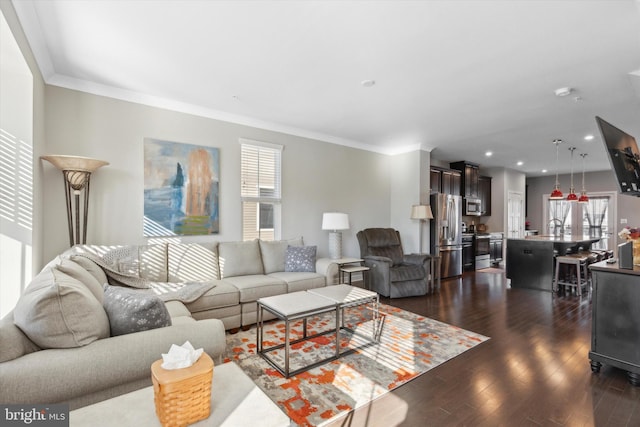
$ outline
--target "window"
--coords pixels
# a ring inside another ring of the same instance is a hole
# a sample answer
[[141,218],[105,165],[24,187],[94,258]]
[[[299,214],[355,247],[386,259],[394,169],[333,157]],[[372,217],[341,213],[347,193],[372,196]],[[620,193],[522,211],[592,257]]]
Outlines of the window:
[[33,137],[33,76],[27,64],[2,12],[0,11],[0,86],[0,103],[3,108],[0,118],[0,317],[4,316],[15,307],[22,291],[31,280],[33,263],[32,253],[33,229],[33,168],[34,160]]
[[281,171],[281,158],[282,146],[255,141],[241,140],[241,188],[242,210],[242,228],[243,240],[251,240],[257,238],[264,240],[274,240],[280,238]]
[[547,200],[545,217],[547,221],[547,231],[552,234],[586,235],[603,237],[600,241],[593,244],[592,249],[606,249],[614,247],[615,241],[615,216],[616,194],[608,192],[589,193],[589,202],[585,204],[568,202],[564,200],[548,200],[548,195],[543,196]]

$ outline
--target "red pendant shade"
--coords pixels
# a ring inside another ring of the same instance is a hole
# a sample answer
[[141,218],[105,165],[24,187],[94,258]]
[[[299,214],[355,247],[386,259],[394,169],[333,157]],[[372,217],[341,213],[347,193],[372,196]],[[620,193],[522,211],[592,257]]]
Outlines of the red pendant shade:
[[552,192],[550,196],[550,199],[556,200],[563,199],[563,194],[557,186],[556,186]]
[[586,192],[583,191],[581,194],[581,195],[578,200],[579,203],[587,203],[589,202],[589,198],[586,193]]

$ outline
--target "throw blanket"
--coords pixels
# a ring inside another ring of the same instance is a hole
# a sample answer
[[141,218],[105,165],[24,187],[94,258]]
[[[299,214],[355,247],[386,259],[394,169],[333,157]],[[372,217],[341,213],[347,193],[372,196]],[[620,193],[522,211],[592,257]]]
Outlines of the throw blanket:
[[194,282],[156,282],[145,279],[132,274],[123,273],[117,270],[114,265],[101,257],[96,255],[85,253],[75,253],[73,257],[80,256],[90,260],[102,268],[106,275],[111,285],[128,287],[137,289],[141,292],[152,293],[164,301],[178,300],[184,303],[189,303],[194,301],[216,286],[216,281]]

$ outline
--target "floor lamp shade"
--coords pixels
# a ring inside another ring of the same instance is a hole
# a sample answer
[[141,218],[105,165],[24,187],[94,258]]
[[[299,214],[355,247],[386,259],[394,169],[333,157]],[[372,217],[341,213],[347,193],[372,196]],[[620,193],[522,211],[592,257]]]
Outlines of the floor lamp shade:
[[342,233],[338,230],[344,230],[349,229],[349,221],[348,214],[335,212],[323,213],[322,228],[324,230],[332,230],[329,234],[329,255],[331,259],[337,259],[342,258]]
[[433,215],[431,209],[429,205],[413,205],[411,209],[411,219],[421,219],[419,220],[428,219],[433,219]]
[[[86,243],[88,210],[90,179],[91,174],[100,167],[110,164],[105,161],[89,158],[76,156],[58,155],[48,155],[40,157],[47,161],[63,172],[63,179],[65,192],[70,246]],[[81,194],[83,197],[82,210],[81,207]],[[81,210],[83,219],[81,223],[80,216]]]

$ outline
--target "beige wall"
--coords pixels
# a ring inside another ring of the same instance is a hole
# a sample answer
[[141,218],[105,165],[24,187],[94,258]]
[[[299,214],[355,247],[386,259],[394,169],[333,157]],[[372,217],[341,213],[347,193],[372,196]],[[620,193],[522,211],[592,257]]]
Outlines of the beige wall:
[[[303,236],[306,244],[317,245],[319,256],[327,256],[328,233],[321,230],[322,213],[329,211],[345,212],[350,215],[351,229],[343,232],[343,251],[346,256],[359,256],[359,250],[355,236],[356,232],[365,227],[390,225],[390,156],[383,155],[294,136],[146,106],[52,86],[46,86],[46,154],[67,154],[91,157],[109,161],[110,165],[100,169],[92,176],[89,215],[88,244],[141,244],[147,241],[142,234],[143,204],[143,138],[148,137],[171,141],[217,147],[220,151],[220,235],[184,238],[185,241],[217,240],[228,241],[241,239],[240,166],[240,137],[283,145],[282,197],[282,238]],[[45,238],[43,247],[45,262],[67,247],[68,241],[61,173],[47,163],[44,167]]]
[[[391,172],[390,179],[392,191],[390,197],[391,221],[390,226],[398,230],[400,233],[404,251],[408,253],[419,251],[419,229],[420,225],[419,221],[410,219],[411,206],[415,204],[420,204],[421,190],[420,186],[421,162],[420,150],[412,152],[395,155],[390,158],[391,162]],[[423,251],[428,251],[428,246],[423,246]],[[423,237],[425,231],[423,227]]]

